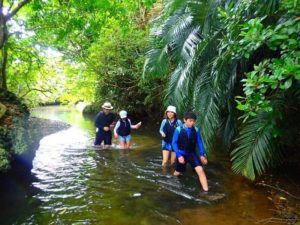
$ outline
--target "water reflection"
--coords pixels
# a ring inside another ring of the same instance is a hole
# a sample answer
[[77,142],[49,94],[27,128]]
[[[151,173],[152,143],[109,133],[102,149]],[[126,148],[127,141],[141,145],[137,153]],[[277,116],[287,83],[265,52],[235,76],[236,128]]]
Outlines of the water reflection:
[[147,128],[147,126],[133,134],[134,149],[130,150],[113,149],[109,150],[103,150],[93,147],[94,127],[92,121],[83,117],[77,111],[51,107],[37,110],[34,114],[41,117],[55,119],[71,123],[73,127],[48,136],[41,140],[39,148],[34,159],[32,172],[37,179],[31,185],[39,190],[30,198],[34,204],[30,204],[31,210],[25,214],[23,219],[18,219],[14,224],[154,224],[252,224],[256,221],[267,216],[268,203],[262,194],[248,183],[231,173],[229,161],[222,155],[213,157],[206,169],[211,191],[208,195],[202,193],[196,174],[189,168],[182,178],[172,177],[173,168],[168,168],[163,171],[161,167],[161,153],[159,136],[156,128]]

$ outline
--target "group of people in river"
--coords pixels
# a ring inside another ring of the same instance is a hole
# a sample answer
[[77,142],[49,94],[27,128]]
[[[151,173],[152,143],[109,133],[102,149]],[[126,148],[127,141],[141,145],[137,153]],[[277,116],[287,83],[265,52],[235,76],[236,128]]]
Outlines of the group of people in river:
[[[162,138],[162,167],[166,167],[170,157],[170,164],[175,166],[174,176],[181,176],[186,169],[186,165],[190,164],[193,169],[197,174],[201,185],[204,191],[208,192],[208,184],[205,172],[202,166],[208,163],[202,139],[198,128],[196,126],[197,115],[192,111],[187,111],[184,115],[183,122],[177,118],[176,107],[169,105],[165,112],[165,118],[162,120],[159,131]],[[96,135],[94,144],[100,146],[104,141],[104,148],[109,148],[112,144],[112,131],[113,129],[114,136],[119,142],[119,147],[122,149],[129,149],[131,145],[131,130],[140,128],[142,124],[141,122],[133,125],[127,115],[127,111],[123,110],[119,112],[119,118],[117,121],[115,116],[112,112],[113,107],[110,102],[105,102],[102,106],[102,111],[98,113],[94,122],[96,127]],[[196,150],[198,146],[199,155]]]

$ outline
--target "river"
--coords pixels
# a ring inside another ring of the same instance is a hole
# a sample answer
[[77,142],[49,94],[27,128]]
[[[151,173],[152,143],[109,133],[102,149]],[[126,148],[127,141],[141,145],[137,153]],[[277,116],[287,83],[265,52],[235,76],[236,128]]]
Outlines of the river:
[[93,141],[95,130],[92,120],[84,117],[77,110],[64,107],[44,107],[33,110],[32,114],[38,117],[61,121],[71,124],[71,128],[57,132],[42,139],[33,162],[32,177],[29,182],[15,182],[12,189],[7,191],[7,197],[22,195],[22,201],[6,206],[4,211],[0,212],[1,224],[108,224],[125,225],[140,224],[145,225],[174,224],[228,225],[253,224],[272,216],[272,204],[267,198],[265,190],[254,186],[251,182],[231,172],[230,163],[226,154],[216,153],[211,154],[209,158],[209,164],[205,167],[211,192],[207,194],[202,193],[195,173],[189,168],[182,178],[173,177],[171,168],[162,171],[161,164],[161,154],[160,139],[158,131],[159,124],[145,125],[138,130],[133,130],[133,150],[122,150],[115,148],[108,150],[101,150],[93,146]]

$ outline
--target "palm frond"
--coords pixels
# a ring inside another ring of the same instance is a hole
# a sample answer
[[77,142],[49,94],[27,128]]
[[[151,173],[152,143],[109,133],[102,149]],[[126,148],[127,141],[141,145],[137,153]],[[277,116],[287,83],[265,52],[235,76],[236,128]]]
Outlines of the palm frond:
[[165,0],[163,4],[163,8],[159,16],[158,16],[153,20],[151,25],[160,24],[173,14],[174,14],[174,12],[180,8],[185,7],[187,4],[187,0]]
[[169,84],[166,93],[166,104],[176,105],[178,109],[178,112],[182,114],[183,113],[185,109],[189,108],[190,102],[192,98],[190,90],[191,89],[190,84],[191,86],[190,78],[193,74],[192,71],[193,61],[191,61],[187,64],[184,64],[180,63],[174,72],[171,76]]
[[162,49],[152,49],[146,53],[146,60],[145,60],[143,72],[143,76],[145,76],[145,74],[150,74],[155,77],[162,76],[168,73],[169,67],[169,63],[167,51],[167,47],[166,47]]
[[277,0],[259,0],[258,2],[258,6],[257,11],[258,13],[263,15],[267,14],[271,14],[275,12],[279,7],[279,2],[281,1]]
[[231,59],[231,55],[226,52],[215,58],[212,69],[213,86],[218,100],[219,98],[218,106],[222,114],[222,122],[219,131],[222,135],[222,142],[225,148],[229,149],[233,138],[236,133],[237,121],[235,115],[234,91],[236,86],[236,74],[237,62]]
[[255,180],[256,174],[260,175],[277,160],[279,155],[278,146],[277,140],[272,137],[272,129],[271,125],[272,119],[272,115],[268,114],[260,114],[256,117],[248,121],[245,125],[241,131],[239,136],[236,140],[238,146],[231,152],[232,168],[234,172],[239,173],[252,180]]
[[212,83],[211,70],[208,65],[203,71],[200,77],[196,80],[195,85],[194,98],[194,102],[195,110],[198,116],[198,122],[200,125],[200,129],[202,133],[203,140],[207,151],[211,151],[213,147],[212,143],[216,134],[216,132],[219,126],[220,116],[220,109],[218,105],[218,100],[213,87]]

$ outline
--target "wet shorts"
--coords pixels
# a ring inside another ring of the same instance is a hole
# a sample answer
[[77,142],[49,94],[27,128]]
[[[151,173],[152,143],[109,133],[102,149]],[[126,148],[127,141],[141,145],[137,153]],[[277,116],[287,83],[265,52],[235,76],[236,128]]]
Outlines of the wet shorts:
[[185,160],[185,163],[183,164],[179,163],[177,156],[176,159],[176,163],[175,170],[178,172],[185,172],[186,168],[186,164],[189,163],[193,169],[198,166],[202,166],[201,162],[196,152],[193,152],[188,154],[184,156],[183,156]]
[[126,136],[121,136],[119,135],[118,137],[119,141],[125,142],[129,142],[131,139],[131,135],[130,134]]
[[168,143],[163,140],[162,143],[162,148],[163,150],[174,151],[172,147],[171,143]]
[[101,145],[101,144],[104,140],[104,145],[111,145],[112,143],[112,135],[111,131],[106,132],[102,131],[97,130],[99,131],[96,132],[96,136],[94,144],[97,145]]

